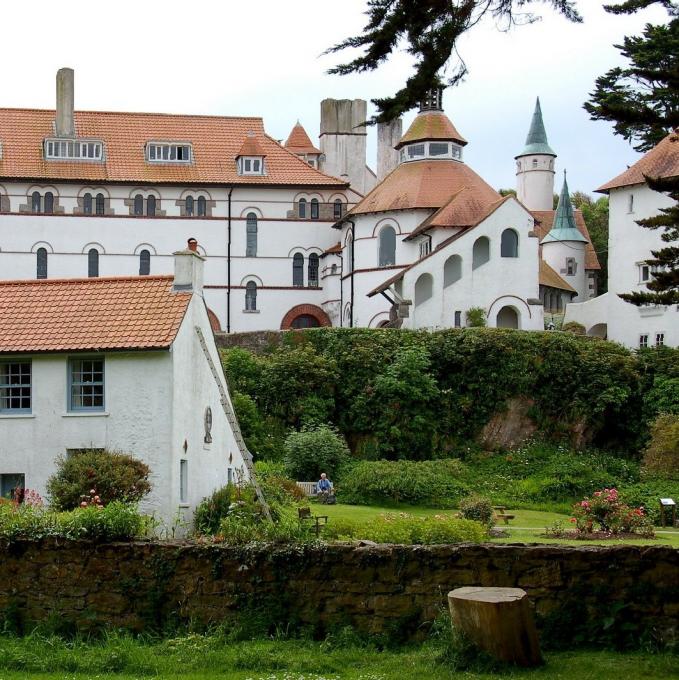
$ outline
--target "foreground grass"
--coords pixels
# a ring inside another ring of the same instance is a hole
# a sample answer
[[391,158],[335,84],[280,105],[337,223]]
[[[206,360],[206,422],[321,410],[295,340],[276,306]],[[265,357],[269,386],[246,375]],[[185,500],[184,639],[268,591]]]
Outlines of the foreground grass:
[[[593,541],[571,540],[542,537],[546,527],[553,525],[557,521],[561,521],[565,527],[570,527],[568,514],[535,510],[511,509],[506,512],[516,515],[507,527],[502,522],[497,526],[508,529],[508,536],[501,538],[493,539],[493,542],[510,543],[537,543],[579,545],[615,545],[619,544],[650,545],[665,545],[679,548],[679,531],[661,530],[654,539],[636,539]],[[384,506],[364,506],[341,504],[332,505],[312,504],[312,514],[329,516],[329,522],[333,519],[351,520],[362,522],[368,522],[385,513],[403,512],[419,516],[428,516],[455,513],[450,510],[440,510],[406,505]]]
[[159,678],[189,680],[224,678],[261,680],[401,680],[408,676],[419,680],[508,678],[550,680],[619,680],[621,676],[630,679],[665,680],[678,677],[679,657],[670,654],[618,653],[602,651],[584,651],[548,654],[546,667],[532,671],[512,670],[496,675],[469,672],[455,673],[442,663],[443,643],[434,641],[393,651],[382,651],[370,646],[334,646],[331,639],[323,643],[301,640],[262,640],[235,642],[216,636],[187,635],[179,638],[155,641],[135,640],[128,636],[112,635],[99,642],[66,642],[59,638],[34,635],[25,638],[0,637],[0,680],[36,679],[47,680]]

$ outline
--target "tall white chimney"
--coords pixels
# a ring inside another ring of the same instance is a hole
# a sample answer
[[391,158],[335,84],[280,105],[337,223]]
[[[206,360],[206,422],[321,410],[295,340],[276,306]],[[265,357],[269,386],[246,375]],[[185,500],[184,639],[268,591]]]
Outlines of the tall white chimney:
[[402,120],[399,118],[389,123],[378,123],[377,130],[377,182],[382,180],[399,164],[399,152],[394,148],[398,143],[402,136]]
[[198,252],[198,241],[194,238],[189,238],[187,248],[173,253],[174,257],[174,275],[173,290],[176,292],[191,292],[202,296],[203,292],[203,269],[205,259]]
[[55,129],[57,137],[75,137],[74,116],[74,71],[70,68],[62,68],[57,72],[56,81],[56,122]]

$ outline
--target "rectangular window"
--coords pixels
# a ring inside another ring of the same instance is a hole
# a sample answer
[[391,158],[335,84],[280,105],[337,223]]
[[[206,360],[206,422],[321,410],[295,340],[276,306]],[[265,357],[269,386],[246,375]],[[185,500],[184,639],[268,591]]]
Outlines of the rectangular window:
[[160,163],[191,163],[192,159],[192,148],[190,144],[168,143],[147,143],[147,160],[151,162]]
[[420,248],[420,258],[424,257],[431,252],[431,242],[428,238],[420,242],[419,250]]
[[31,413],[31,361],[22,362],[6,362],[0,363],[0,413]]
[[8,474],[0,474],[0,498],[14,498],[16,489],[25,489],[25,475],[22,473],[12,473]]
[[649,337],[648,334],[641,334],[639,337],[639,348],[647,348],[648,346],[648,341]]
[[634,194],[630,194],[628,198],[628,213],[633,213],[634,211]]
[[429,155],[433,157],[436,156],[448,156],[450,147],[449,143],[437,142],[430,142],[429,145]]
[[646,282],[650,280],[651,269],[649,265],[645,264],[639,264],[639,282],[642,283]]
[[410,159],[424,157],[425,153],[425,144],[415,144],[407,147],[408,155]]
[[665,334],[664,332],[660,332],[655,334],[655,343],[656,347],[664,346],[664,342]]
[[180,461],[180,503],[184,504],[188,502],[188,460],[182,459]]
[[104,409],[104,359],[70,359],[69,364],[69,411],[95,411]]
[[566,261],[566,274],[569,276],[574,276],[576,272],[576,263],[575,258],[567,258]]
[[454,324],[456,328],[460,328],[462,324],[461,321],[461,311],[455,311],[454,318]]
[[95,140],[70,140],[46,139],[44,145],[44,150],[45,158],[49,160],[67,160],[90,161],[99,161],[103,160],[103,142]]
[[228,484],[232,484],[233,482],[233,470],[230,466],[227,470],[227,482]]

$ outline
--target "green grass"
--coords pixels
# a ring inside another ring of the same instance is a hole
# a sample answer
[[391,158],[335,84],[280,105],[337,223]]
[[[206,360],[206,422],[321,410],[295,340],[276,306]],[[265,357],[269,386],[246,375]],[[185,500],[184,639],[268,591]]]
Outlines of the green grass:
[[633,653],[625,654],[606,651],[582,651],[546,654],[547,666],[536,670],[511,670],[496,675],[453,672],[441,662],[442,643],[431,641],[393,651],[382,651],[370,646],[341,646],[302,640],[263,640],[236,642],[217,636],[189,635],[169,640],[143,641],[120,635],[112,635],[100,642],[66,642],[59,638],[34,635],[26,638],[0,637],[0,680],[86,680],[114,680],[152,678],[191,680],[219,678],[238,680],[397,680],[410,677],[419,680],[474,680],[506,678],[548,680],[618,680],[622,677],[632,680],[665,680],[678,677],[679,657],[668,654]]
[[[656,539],[635,539],[595,541],[569,540],[543,537],[544,529],[559,520],[569,527],[569,515],[552,512],[517,509],[509,509],[505,512],[516,516],[506,528],[502,522],[497,526],[508,529],[508,537],[492,539],[493,542],[508,543],[534,543],[565,544],[582,546],[595,544],[610,545],[618,544],[653,545],[666,545],[679,548],[679,530],[656,534]],[[333,519],[352,520],[359,522],[367,522],[384,513],[403,512],[419,516],[430,516],[438,514],[450,514],[454,511],[403,505],[385,506],[364,506],[341,504],[332,505],[312,504],[312,513],[318,515],[327,515],[331,523]]]

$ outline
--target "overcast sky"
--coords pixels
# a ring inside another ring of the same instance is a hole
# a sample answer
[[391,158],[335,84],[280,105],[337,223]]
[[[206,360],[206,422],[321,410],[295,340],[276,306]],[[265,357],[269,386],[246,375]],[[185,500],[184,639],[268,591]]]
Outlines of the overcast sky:
[[[0,91],[0,106],[54,108],[55,71],[64,65],[76,69],[75,109],[116,110],[262,116],[269,135],[284,139],[298,117],[314,140],[319,129],[319,101],[325,97],[369,99],[394,93],[407,77],[411,61],[401,52],[376,73],[345,77],[326,75],[325,71],[336,62],[337,56],[320,56],[324,49],[346,37],[360,32],[365,23],[365,0],[191,0],[118,0],[108,3],[79,0],[24,0],[3,3],[0,60],[5,66]],[[460,87],[447,90],[444,99],[446,111],[468,143],[465,161],[496,188],[515,186],[513,157],[523,146],[536,96],[540,96],[550,144],[558,155],[558,169],[568,168],[570,188],[589,192],[626,168],[639,157],[625,141],[613,136],[609,124],[590,122],[582,106],[598,75],[622,61],[614,46],[625,35],[638,34],[646,22],[665,23],[665,11],[653,8],[628,18],[604,14],[600,0],[579,0],[585,24],[571,24],[538,2],[534,8],[543,14],[543,21],[501,33],[490,22],[469,33],[460,48],[471,73]],[[368,162],[374,167],[374,136],[371,132]]]

